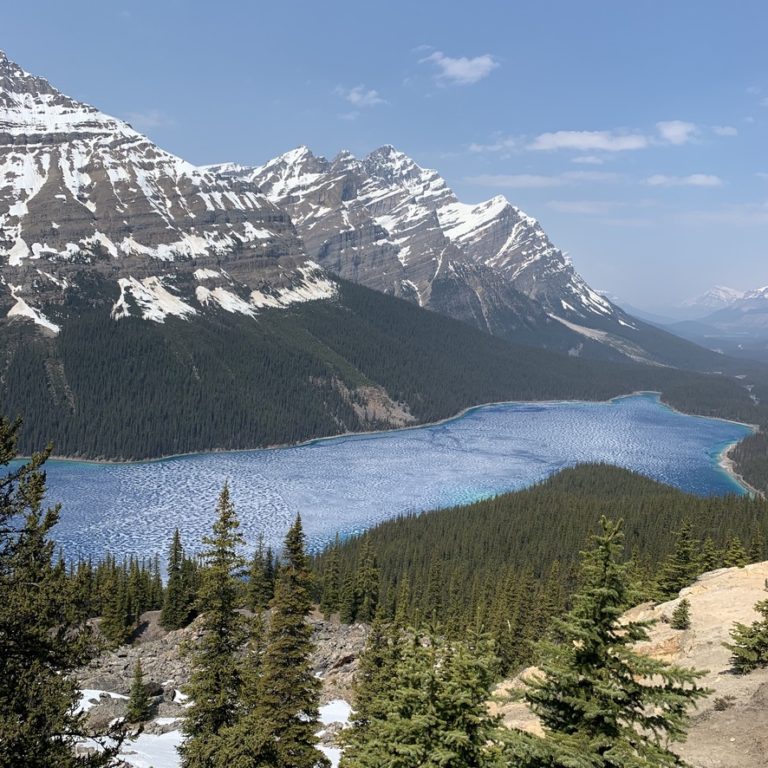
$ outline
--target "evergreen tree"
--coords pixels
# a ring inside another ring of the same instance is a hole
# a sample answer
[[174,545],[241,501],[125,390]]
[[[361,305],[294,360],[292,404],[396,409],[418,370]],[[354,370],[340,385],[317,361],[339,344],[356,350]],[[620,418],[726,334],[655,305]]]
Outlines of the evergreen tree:
[[722,553],[717,547],[711,536],[707,536],[702,544],[699,556],[699,569],[701,573],[705,573],[721,567],[722,563]]
[[747,553],[742,544],[739,536],[731,536],[727,542],[723,555],[723,563],[724,567],[744,567],[748,562],[748,558]]
[[677,630],[685,630],[690,628],[690,604],[688,600],[684,598],[679,603],[672,613],[670,624],[671,628]]
[[675,548],[663,563],[657,584],[659,595],[664,599],[676,597],[680,590],[692,583],[700,572],[700,566],[698,549],[699,544],[693,535],[693,526],[690,520],[685,520],[676,534]]
[[555,640],[545,640],[538,645],[541,674],[530,681],[526,696],[529,706],[540,718],[547,737],[538,746],[541,756],[533,765],[571,765],[568,755],[579,754],[586,764],[608,768],[643,768],[681,765],[679,758],[668,749],[669,742],[682,740],[685,735],[688,708],[709,692],[695,683],[702,673],[671,665],[634,652],[632,645],[648,638],[649,622],[621,621],[622,614],[634,601],[627,577],[627,565],[619,563],[623,547],[622,523],[613,523],[602,517],[602,532],[583,556],[582,585],[574,596],[572,608],[565,617],[554,621]]
[[763,617],[749,625],[741,623],[736,623],[731,631],[731,643],[724,644],[732,653],[731,661],[734,669],[738,674],[745,674],[759,667],[768,666],[768,599],[758,602],[755,606],[755,610]]
[[[54,564],[54,545],[49,537],[59,518],[60,507],[44,509],[45,477],[43,467],[51,448],[34,454],[29,461],[9,470],[0,479],[0,652],[0,767],[5,768],[65,768],[106,766],[111,763],[122,737],[114,730],[117,742],[101,753],[88,756],[75,756],[72,745],[78,737],[84,736],[84,714],[73,714],[80,697],[77,684],[71,673],[86,662],[95,651],[94,639],[86,624],[86,604],[75,600],[64,570]],[[0,420],[0,466],[7,466],[15,457],[20,421],[11,422],[4,418]]]
[[202,637],[194,649],[190,681],[185,690],[193,702],[186,712],[183,729],[187,738],[179,748],[182,768],[210,768],[217,764],[224,746],[221,737],[222,731],[235,723],[241,687],[241,673],[235,656],[245,636],[242,616],[236,611],[240,577],[244,563],[237,550],[245,542],[238,531],[239,523],[226,483],[217,503],[217,518],[214,523],[212,535],[202,540],[207,549],[202,556],[204,564],[199,595],[199,608],[202,615]]
[[748,553],[748,562],[753,563],[762,561],[764,559],[765,551],[765,538],[762,530],[758,525],[754,525]]
[[151,715],[151,702],[144,681],[143,671],[140,659],[137,658],[134,668],[126,714],[126,720],[130,723],[144,723]]
[[185,627],[191,617],[191,610],[189,588],[185,582],[184,563],[184,551],[179,530],[177,527],[174,532],[169,552],[167,573],[168,577],[166,590],[160,620],[161,626],[169,631]]
[[286,535],[283,558],[275,593],[271,606],[272,612],[263,659],[256,716],[273,737],[277,768],[312,768],[318,765],[327,765],[327,761],[317,749],[318,712],[320,683],[313,673],[310,661],[312,628],[306,620],[311,608],[311,576],[304,548],[304,535],[300,517],[295,522]]
[[379,572],[376,564],[376,560],[369,541],[366,541],[363,547],[360,566],[356,578],[356,588],[358,609],[356,619],[369,624],[373,620],[377,610],[379,598]]
[[340,599],[340,621],[345,624],[351,624],[356,620],[358,608],[358,594],[355,585],[355,575],[353,571],[348,571],[344,578],[341,590]]
[[128,598],[124,575],[118,567],[113,565],[107,583],[108,587],[106,598],[103,603],[103,610],[99,626],[100,631],[110,646],[119,646],[127,640],[129,633],[129,627]]
[[340,570],[339,547],[339,538],[337,533],[333,549],[331,550],[328,563],[323,574],[323,589],[320,603],[320,607],[326,620],[330,618],[331,614],[339,610],[340,602]]
[[471,644],[445,640],[433,634],[423,640],[413,634],[403,633],[397,639],[370,643],[365,654],[373,654],[373,659],[361,661],[362,680],[358,685],[359,698],[354,715],[353,727],[343,734],[346,747],[341,764],[342,768],[377,768],[381,766],[396,766],[400,768],[437,768],[444,765],[453,768],[483,768],[494,763],[496,720],[488,714],[487,706],[496,668],[490,637],[474,638]]
[[267,555],[264,545],[264,539],[261,533],[258,538],[258,543],[249,567],[247,591],[247,604],[252,611],[264,610],[273,596],[274,588],[270,575],[271,564],[268,568]]
[[275,738],[268,721],[263,718],[260,708],[262,681],[263,657],[265,641],[264,623],[261,612],[257,611],[249,621],[248,632],[249,637],[245,653],[240,665],[242,681],[237,718],[233,725],[221,731],[222,747],[218,756],[219,764],[228,768],[272,768],[278,764]]

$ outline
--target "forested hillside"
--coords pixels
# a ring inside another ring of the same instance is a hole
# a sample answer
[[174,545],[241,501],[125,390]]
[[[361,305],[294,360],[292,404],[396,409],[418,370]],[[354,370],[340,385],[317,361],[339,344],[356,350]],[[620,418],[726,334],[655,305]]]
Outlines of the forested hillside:
[[604,465],[582,465],[562,472],[537,486],[466,506],[399,518],[380,524],[362,536],[337,543],[315,559],[319,598],[329,610],[340,609],[342,620],[370,619],[372,601],[388,615],[417,623],[437,621],[459,636],[472,627],[491,629],[507,667],[528,661],[529,644],[566,605],[574,588],[578,556],[603,515],[625,520],[625,557],[631,560],[634,577],[644,595],[666,596],[691,582],[698,573],[727,565],[738,565],[768,558],[768,502],[743,496],[701,498],[690,495],[626,470]]
[[686,411],[754,421],[757,409],[739,380],[638,364],[592,361],[510,344],[450,319],[356,285],[341,282],[338,300],[309,302],[280,310],[264,310],[257,319],[224,313],[186,320],[168,316],[162,324],[130,317],[114,322],[103,305],[94,306],[85,299],[73,304],[59,336],[44,338],[27,325],[5,321],[0,330],[0,401],[6,414],[25,416],[22,453],[53,440],[55,455],[132,459],[203,450],[247,448],[293,442],[317,436],[427,422],[450,416],[471,405],[504,400],[603,399],[641,389],[663,390],[665,400]]

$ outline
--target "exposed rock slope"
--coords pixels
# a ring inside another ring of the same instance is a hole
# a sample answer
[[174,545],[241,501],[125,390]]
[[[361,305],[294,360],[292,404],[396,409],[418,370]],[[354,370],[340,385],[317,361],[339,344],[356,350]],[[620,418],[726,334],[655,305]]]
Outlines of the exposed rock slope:
[[[701,683],[714,691],[695,712],[687,741],[675,747],[680,755],[695,768],[763,768],[768,762],[768,669],[761,669],[744,676],[734,675],[730,669],[729,652],[721,643],[729,641],[729,632],[735,622],[750,623],[759,617],[753,609],[755,603],[765,598],[768,575],[768,561],[739,568],[723,569],[703,574],[692,587],[682,590],[677,599],[654,606],[644,604],[628,612],[628,617],[641,620],[657,620],[649,642],[640,647],[643,652],[676,664],[708,671]],[[540,733],[537,720],[521,702],[500,707],[508,725]],[[666,623],[682,597],[690,601],[691,628],[683,631],[674,630]],[[519,688],[524,673],[510,685]]]

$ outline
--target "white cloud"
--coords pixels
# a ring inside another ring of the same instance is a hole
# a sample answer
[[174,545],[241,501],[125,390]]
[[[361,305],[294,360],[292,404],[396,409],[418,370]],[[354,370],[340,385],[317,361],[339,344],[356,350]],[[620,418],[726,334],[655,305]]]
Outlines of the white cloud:
[[472,58],[464,57],[454,58],[447,56],[440,51],[436,51],[418,62],[420,63],[432,63],[438,68],[437,79],[441,82],[456,85],[468,85],[476,83],[486,77],[495,69],[500,66],[498,61],[490,54],[485,54]]
[[132,112],[127,113],[126,119],[136,130],[146,130],[159,127],[170,126],[174,124],[173,119],[159,109],[150,109],[149,110]]
[[729,137],[738,135],[738,130],[732,126],[727,125],[723,126],[713,126],[712,130],[716,135],[721,136],[727,136]]
[[760,178],[768,181],[768,173],[766,172],[756,172],[756,175]]
[[697,132],[697,128],[695,124],[689,122],[678,120],[656,122],[656,127],[663,141],[670,144],[677,145],[681,145],[685,144],[691,140]]
[[496,140],[488,144],[474,143],[470,144],[469,147],[470,152],[477,153],[492,153],[505,151],[513,149],[516,145],[516,140],[511,137],[501,137]]
[[539,134],[529,145],[528,149],[547,151],[563,149],[575,150],[584,152],[595,151],[606,151],[611,152],[642,149],[648,145],[648,139],[640,134],[624,134],[607,131],[558,131]]
[[584,155],[572,158],[572,162],[580,164],[595,165],[600,165],[604,164],[605,160],[604,158],[596,155]]
[[483,186],[500,188],[521,189],[551,188],[576,185],[582,182],[606,182],[618,180],[617,174],[585,171],[574,171],[555,175],[521,174],[483,174],[466,178],[467,183]]
[[722,185],[722,179],[715,175],[698,173],[685,176],[673,176],[657,174],[647,178],[644,182],[650,186],[675,187],[682,186],[705,187],[717,187]]
[[386,100],[382,98],[376,90],[366,88],[363,84],[348,88],[342,86],[338,86],[334,89],[334,93],[338,96],[342,97],[355,107],[360,108],[371,107],[386,103]]

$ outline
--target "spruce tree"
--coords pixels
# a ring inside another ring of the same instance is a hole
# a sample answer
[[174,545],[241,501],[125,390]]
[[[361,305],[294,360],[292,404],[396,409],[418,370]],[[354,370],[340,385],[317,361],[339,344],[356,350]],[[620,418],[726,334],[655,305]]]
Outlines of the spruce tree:
[[663,599],[675,598],[680,590],[690,585],[700,573],[699,548],[699,542],[693,537],[693,526],[690,520],[686,520],[676,534],[675,548],[662,565],[657,584],[659,596]]
[[731,660],[734,671],[740,674],[745,674],[759,667],[768,666],[768,599],[759,602],[753,607],[763,617],[749,625],[741,623],[736,623],[731,631],[731,642],[724,644],[732,653]]
[[184,551],[179,530],[177,527],[174,532],[170,548],[167,571],[168,579],[160,620],[161,626],[168,630],[174,630],[184,627],[189,622],[191,612],[189,588],[185,582],[184,563]]
[[261,533],[258,538],[258,543],[249,567],[247,590],[247,605],[253,612],[266,609],[273,594],[273,586],[268,568],[267,555],[264,545],[264,539]]
[[286,535],[283,557],[274,597],[271,603],[271,617],[262,664],[259,700],[255,714],[273,738],[278,768],[313,768],[318,765],[327,765],[327,759],[316,749],[318,727],[320,682],[313,673],[310,661],[312,629],[307,620],[311,607],[311,579],[301,520],[299,516]]
[[240,577],[244,563],[237,550],[245,542],[238,531],[239,523],[226,483],[217,503],[217,518],[213,526],[212,535],[203,539],[206,549],[202,556],[204,565],[199,594],[199,610],[203,614],[201,624],[202,636],[193,652],[191,678],[185,690],[192,702],[186,712],[183,728],[186,739],[179,748],[182,768],[209,768],[217,763],[223,749],[222,732],[236,722],[241,685],[241,672],[235,656],[245,636],[242,615],[236,611]]
[[748,562],[748,556],[738,536],[733,536],[727,541],[723,555],[723,563],[724,567],[744,567]]
[[679,630],[685,630],[690,628],[690,604],[688,600],[683,598],[673,612],[671,618],[670,625],[672,629]]
[[482,768],[495,764],[496,752],[494,745],[497,721],[488,714],[487,705],[496,670],[496,662],[489,637],[475,638],[468,644],[432,635],[423,639],[411,633],[404,633],[392,643],[369,645],[367,653],[373,653],[373,660],[361,662],[362,679],[352,727],[343,736],[346,747],[341,763],[342,768],[377,768],[381,766],[396,766],[400,768],[437,768],[444,765],[453,768]]
[[540,675],[530,680],[525,696],[530,707],[540,718],[547,737],[536,745],[541,757],[532,763],[519,759],[521,765],[571,765],[569,755],[579,754],[586,764],[610,768],[643,768],[681,765],[679,757],[669,750],[669,742],[684,740],[689,708],[709,692],[696,683],[702,673],[668,664],[636,653],[632,645],[648,639],[649,622],[622,621],[621,616],[634,600],[627,576],[627,565],[620,562],[623,546],[622,522],[614,523],[602,517],[602,533],[595,538],[592,548],[584,554],[581,575],[582,585],[573,598],[573,607],[565,617],[554,621],[555,639],[542,641],[538,646]]
[[142,723],[149,719],[151,712],[151,702],[144,681],[143,671],[140,659],[137,658],[134,668],[126,714],[126,720],[130,723]]
[[[87,624],[87,603],[78,600],[66,577],[66,572],[54,564],[54,544],[49,537],[59,519],[60,506],[44,509],[45,485],[44,464],[50,453],[50,447],[0,477],[0,655],[0,767],[5,768],[92,768],[110,765],[123,737],[115,728],[112,735],[118,740],[104,751],[88,756],[76,756],[72,748],[77,738],[85,736],[85,714],[74,714],[80,696],[73,672],[88,661],[97,648]],[[0,466],[6,466],[15,458],[20,421],[11,422],[3,417],[0,421]]]
[[378,606],[379,596],[379,573],[376,563],[376,559],[368,539],[364,544],[361,556],[361,562],[356,575],[356,588],[358,609],[356,619],[363,622],[370,623],[374,618]]
[[330,552],[323,576],[323,589],[320,603],[320,607],[326,620],[328,620],[332,614],[339,610],[340,602],[340,570],[339,547],[339,537],[337,532],[334,545]]

